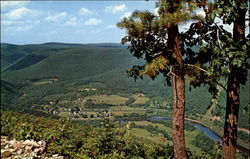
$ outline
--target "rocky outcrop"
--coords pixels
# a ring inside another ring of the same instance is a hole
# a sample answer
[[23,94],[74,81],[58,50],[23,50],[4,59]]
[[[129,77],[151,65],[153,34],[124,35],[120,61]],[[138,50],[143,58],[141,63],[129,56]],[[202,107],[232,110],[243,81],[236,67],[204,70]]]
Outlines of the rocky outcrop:
[[1,136],[1,158],[12,159],[35,159],[64,159],[64,157],[62,156],[57,155],[59,154],[50,155],[45,152],[46,146],[46,142],[44,141],[40,141],[36,142],[33,140],[18,141],[14,139],[12,140],[8,140],[8,137],[4,136]]

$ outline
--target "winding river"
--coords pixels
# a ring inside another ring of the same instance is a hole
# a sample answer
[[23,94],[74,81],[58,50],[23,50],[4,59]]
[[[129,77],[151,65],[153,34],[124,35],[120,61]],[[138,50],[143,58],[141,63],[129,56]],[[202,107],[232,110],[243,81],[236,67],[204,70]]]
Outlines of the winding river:
[[[208,128],[204,126],[200,123],[198,121],[186,118],[185,119],[185,120],[193,124],[195,128],[199,129],[199,130],[209,138],[215,142],[219,143],[220,147],[222,145],[222,141],[220,136],[219,136],[214,132]],[[169,117],[148,117],[144,118],[133,118],[135,119],[129,118],[124,118],[114,119],[122,123],[128,121],[132,121],[130,122],[137,121],[157,121],[162,120],[160,121],[167,120],[173,120]],[[250,156],[250,151],[247,149],[243,147],[238,145],[237,149],[241,152],[248,156]],[[95,121],[97,120],[92,120]]]
[[[201,131],[208,137],[215,142],[221,143],[220,144],[221,147],[222,143],[222,139],[214,132],[208,128],[198,123],[188,120],[187,121],[191,122],[194,126],[195,127]],[[237,147],[239,151],[240,151],[245,154],[245,155],[250,156],[250,151],[247,149],[243,147],[238,145]],[[171,118],[167,117],[152,117],[147,119],[150,121],[157,120],[171,120]]]
[[[205,127],[200,124],[196,123],[190,121],[194,126],[195,127],[201,131],[208,137],[215,142],[223,143],[222,142],[222,141],[220,137],[215,133],[209,129]],[[171,120],[171,118],[167,117],[153,117],[149,118],[149,120]]]

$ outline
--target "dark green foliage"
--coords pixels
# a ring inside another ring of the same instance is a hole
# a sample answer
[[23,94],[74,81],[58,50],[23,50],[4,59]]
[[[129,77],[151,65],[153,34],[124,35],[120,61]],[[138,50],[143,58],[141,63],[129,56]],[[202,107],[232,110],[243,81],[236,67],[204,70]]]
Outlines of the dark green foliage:
[[185,123],[185,130],[190,131],[194,131],[196,129],[193,124],[194,123],[186,122]]
[[126,101],[126,105],[130,105],[135,102],[135,98],[131,97],[130,97],[128,101]]
[[169,133],[163,130],[160,130],[157,126],[149,125],[137,125],[133,123],[131,124],[131,128],[139,128],[144,129],[148,131],[152,134],[157,134],[159,133],[163,135],[165,139],[166,138],[168,140],[172,140],[172,138],[170,134],[167,134]]
[[1,80],[0,79],[1,85],[1,103],[2,107],[4,105],[9,105],[13,103],[14,103],[14,102],[21,94],[18,90],[18,88],[14,85],[5,81]]
[[[124,48],[119,46],[113,47],[109,46],[101,47],[101,45],[95,44],[91,45],[83,46],[77,49],[74,45],[68,50],[57,50],[57,53],[53,52],[54,49],[48,49],[48,45],[45,50],[34,52],[29,52],[29,56],[42,56],[47,57],[41,61],[29,65],[29,60],[19,60],[10,68],[18,65],[19,69],[15,70],[8,70],[2,73],[2,79],[5,79],[10,82],[18,84],[23,86],[22,91],[26,94],[29,101],[32,98],[37,97],[32,101],[40,101],[45,95],[48,96],[57,94],[61,94],[59,98],[63,98],[64,94],[69,93],[76,97],[77,87],[81,87],[83,85],[88,85],[92,83],[100,83],[104,86],[93,86],[98,88],[98,93],[103,94],[129,94],[139,92],[140,88],[148,84],[153,87],[158,84],[153,83],[148,80],[144,81],[139,81],[136,83],[127,78],[126,72],[124,70],[135,62],[134,61],[129,54],[123,53],[128,51]],[[34,85],[33,83],[40,80],[45,80],[57,77],[58,81],[50,84]],[[16,45],[15,48],[22,49],[33,50],[33,46],[29,49],[29,45],[19,46]],[[36,47],[43,48],[45,44],[40,45],[36,45]],[[147,87],[145,93],[153,90]],[[5,54],[8,49],[1,51],[1,54]],[[120,62],[116,59],[123,59],[124,61]],[[35,92],[30,90],[42,90]],[[87,96],[86,92],[81,92],[81,94],[85,93]],[[68,44],[64,44],[66,48]],[[63,47],[62,43],[60,46]]]
[[[83,48],[81,49],[75,49],[65,50],[60,52],[55,55],[52,55],[43,60],[43,61],[17,71],[7,72],[3,74],[3,79],[7,76],[9,80],[13,81],[29,79],[38,78],[46,78],[55,76],[61,79],[69,79],[82,77],[91,76],[105,72],[115,69],[119,69],[123,65],[127,65],[125,61],[120,63],[120,66],[117,66],[113,61],[114,59],[119,58],[124,50],[118,48],[118,49],[113,48],[111,49],[102,49],[96,48],[95,50],[89,48],[85,49]],[[91,61],[95,61],[99,65],[93,65]],[[112,54],[108,58],[105,56],[107,53]],[[120,58],[126,60],[126,58]]]
[[7,44],[5,44],[1,43],[1,71],[7,66],[12,63],[19,59],[21,57],[25,56],[26,54],[26,52],[17,45]]
[[[182,34],[182,38],[187,48],[191,48],[196,46],[200,46],[200,49],[196,51],[189,49],[186,53],[188,60],[194,63],[198,63],[201,69],[196,71],[192,74],[191,72],[190,76],[196,76],[191,81],[191,83],[194,87],[199,86],[202,84],[209,84],[209,92],[215,95],[218,91],[218,86],[225,88],[221,82],[226,80],[224,78],[229,76],[233,68],[237,68],[238,70],[236,75],[239,80],[240,84],[245,85],[247,80],[247,71],[249,68],[249,53],[248,53],[250,44],[249,41],[249,34],[239,40],[235,40],[232,33],[225,29],[225,26],[221,25],[217,25],[215,18],[219,18],[223,20],[223,24],[231,25],[238,15],[238,9],[247,11],[247,3],[245,2],[239,5],[238,5],[236,1],[232,0],[224,2],[223,0],[220,0],[206,6],[206,2],[202,7],[206,13],[206,18],[191,25],[188,31]],[[243,16],[242,19],[246,19]],[[189,38],[189,40],[185,39]]]
[[[158,123],[162,124],[167,127],[171,128],[172,126],[171,120],[162,121],[160,120],[153,120],[150,122],[154,123]],[[193,125],[193,124],[189,122],[185,122],[185,130],[190,131],[194,131],[196,129]]]
[[[184,42],[188,46],[201,45],[200,54],[197,54],[197,58],[191,59],[198,62],[202,68],[200,73],[196,73],[192,76],[196,76],[192,82],[192,85],[199,86],[203,83],[209,85],[209,91],[215,100],[217,99],[220,91],[220,87],[226,91],[226,107],[224,131],[223,142],[223,149],[222,158],[236,158],[237,140],[237,133],[239,110],[241,104],[240,101],[240,91],[241,85],[245,85],[247,80],[247,75],[249,67],[249,45],[250,47],[249,36],[245,34],[246,24],[246,13],[248,9],[248,1],[246,0],[239,1],[235,0],[223,1],[225,0],[219,0],[208,6],[203,6],[206,16],[205,20],[192,24],[188,32],[183,37],[184,41],[188,37],[192,37]],[[225,29],[225,24],[233,25],[233,30],[229,31]],[[223,24],[217,24],[218,19],[222,19]],[[220,81],[226,81],[226,87]],[[192,36],[196,34],[196,38]]]
[[160,120],[153,120],[150,122],[154,123],[158,123],[162,124],[167,127],[171,128],[172,127],[172,123],[171,120],[162,121]]
[[[127,31],[127,35],[122,38],[121,42],[122,44],[129,43],[128,49],[129,49],[132,55],[138,58],[142,58],[146,61],[144,65],[135,65],[130,69],[127,72],[130,77],[134,77],[135,79],[140,78],[144,75],[147,75],[154,80],[156,76],[162,73],[164,77],[168,84],[170,84],[170,77],[172,69],[176,59],[173,55],[174,51],[171,47],[171,41],[168,41],[168,38],[171,27],[176,26],[191,20],[199,20],[204,19],[196,14],[195,14],[194,10],[197,9],[199,3],[193,2],[182,2],[176,1],[174,2],[162,0],[162,1],[157,2],[156,6],[160,8],[158,11],[159,15],[156,15],[148,11],[134,11],[132,15],[128,18],[121,19],[123,20],[117,24],[117,26]],[[185,47],[180,41],[181,49],[184,53],[188,53],[188,50],[193,49],[197,50],[195,45],[189,48]],[[190,61],[188,57],[183,58],[186,64],[194,64],[196,61]],[[185,40],[189,41],[191,37],[185,35]],[[191,58],[195,54],[189,53],[189,57]],[[186,69],[186,73],[191,70]]]
[[21,69],[27,67],[40,61],[44,59],[45,58],[47,57],[36,55],[27,55],[23,57],[22,57],[9,66],[3,70],[3,72],[8,71],[13,71]]
[[219,156],[216,157],[216,155],[209,155],[205,153],[203,153],[199,155],[197,155],[193,153],[188,149],[190,148],[187,148],[187,151],[189,159],[213,159],[218,157]]
[[130,136],[127,129],[107,120],[102,123],[101,127],[80,126],[64,119],[57,120],[53,119],[33,116],[34,115],[23,114],[13,111],[1,111],[1,135],[7,135],[11,138],[15,138],[21,140],[30,139],[47,141],[47,153],[58,153],[68,158],[120,158],[145,158],[149,159],[162,158],[172,158],[173,156],[171,147],[165,147],[144,141],[141,141]]
[[[243,10],[246,12],[247,12],[249,5],[248,7],[247,1],[241,1],[241,3],[239,4],[237,4],[238,2],[234,0],[230,0],[225,2],[226,1],[220,0],[216,2],[215,5],[217,7],[212,14],[211,17],[212,18],[216,16],[220,17],[223,21],[224,24],[230,24],[236,21],[237,20],[239,20],[235,18],[239,17],[239,13],[236,11]],[[226,9],[227,13],[223,13]],[[240,17],[243,18],[245,17]]]
[[215,143],[212,141],[206,136],[200,132],[195,138],[195,140],[193,140],[193,144],[201,148],[202,150],[203,151],[207,153],[212,155],[213,153],[213,148]]
[[238,131],[238,134],[237,134],[240,139],[242,139],[242,140],[247,142],[250,143],[250,134],[240,131]]
[[9,44],[5,43],[1,43],[1,71],[5,69],[6,67],[11,65],[15,62],[21,58],[31,54],[42,54],[48,56],[49,54],[47,53],[54,53],[62,49],[65,49],[75,47],[83,47],[86,45],[82,45],[76,44],[77,45],[72,44],[54,43],[37,44],[27,45],[22,45],[20,48],[20,45]]

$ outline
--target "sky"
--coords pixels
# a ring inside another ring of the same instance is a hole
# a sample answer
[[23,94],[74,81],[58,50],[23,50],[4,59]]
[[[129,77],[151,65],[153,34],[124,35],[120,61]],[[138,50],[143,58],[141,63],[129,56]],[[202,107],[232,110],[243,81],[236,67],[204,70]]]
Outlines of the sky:
[[[147,9],[157,15],[155,5],[156,1],[154,0],[149,1],[141,0],[117,0],[103,1],[99,0],[85,1],[57,1],[51,0],[49,1],[1,1],[1,42],[16,44],[39,44],[49,42],[76,43],[120,43],[121,40],[126,34],[125,30],[120,29],[115,25],[124,17],[128,17],[133,11],[138,10],[142,11]],[[191,22],[184,24],[180,27],[180,31],[186,30],[190,26]],[[232,31],[232,25],[224,25],[225,29]],[[204,11],[200,10],[197,10],[197,14],[204,15]],[[222,24],[222,20],[216,19],[218,23]],[[248,28],[246,33],[250,33]]]
[[1,1],[1,42],[16,44],[37,44],[49,42],[78,43],[101,43],[105,42],[120,43],[121,39],[125,34],[125,31],[115,26],[122,18],[130,15],[135,10],[149,10],[153,12],[155,9],[155,1],[80,1]]

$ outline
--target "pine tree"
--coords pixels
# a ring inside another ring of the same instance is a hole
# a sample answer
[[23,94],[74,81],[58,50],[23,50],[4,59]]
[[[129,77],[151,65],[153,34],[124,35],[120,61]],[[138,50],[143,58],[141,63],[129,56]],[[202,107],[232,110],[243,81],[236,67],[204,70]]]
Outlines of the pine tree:
[[187,154],[186,149],[184,135],[184,126],[185,104],[185,81],[184,77],[188,69],[186,69],[185,62],[184,53],[187,53],[184,48],[179,30],[180,25],[194,18],[200,18],[193,11],[198,7],[197,3],[192,1],[183,1],[161,0],[155,5],[158,7],[158,16],[148,11],[136,11],[128,18],[124,18],[118,25],[118,27],[126,29],[127,35],[122,39],[122,43],[130,43],[128,48],[133,55],[138,58],[144,58],[146,62],[145,64],[141,66],[137,65],[130,69],[128,71],[129,76],[136,78],[143,78],[143,75],[147,75],[153,79],[159,74],[162,73],[166,81],[170,84],[172,83],[173,95],[173,103],[172,124],[174,155],[175,159],[183,159],[187,158]]

